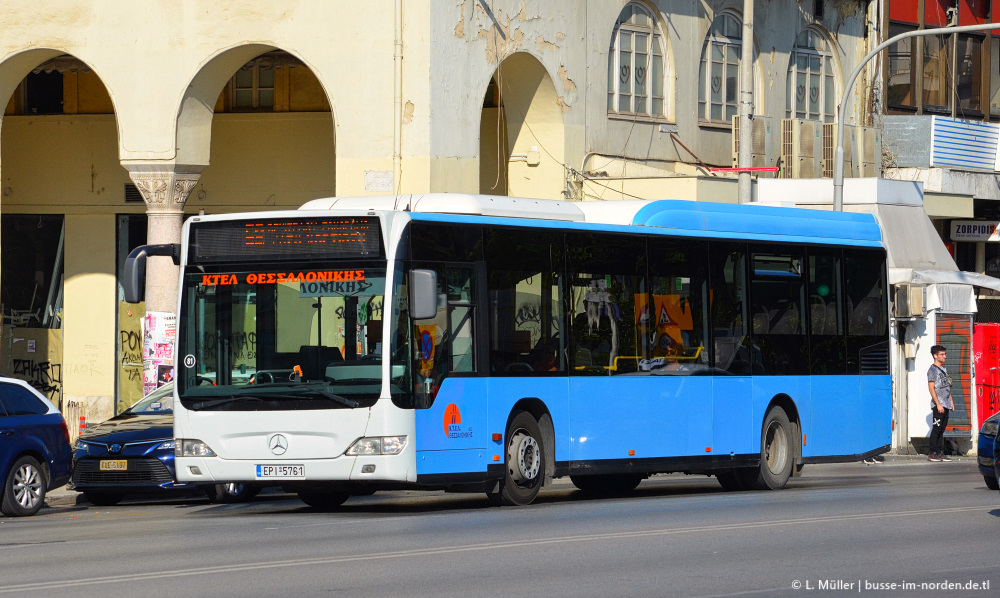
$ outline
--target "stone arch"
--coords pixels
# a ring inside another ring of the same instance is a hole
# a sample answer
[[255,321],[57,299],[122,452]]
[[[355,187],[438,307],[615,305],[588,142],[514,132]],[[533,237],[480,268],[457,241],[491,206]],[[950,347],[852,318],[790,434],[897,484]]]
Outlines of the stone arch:
[[[480,156],[480,191],[484,193],[507,194],[512,196],[563,199],[565,186],[565,125],[563,117],[563,106],[551,76],[538,59],[528,53],[518,52],[504,59],[493,74],[483,94],[493,93],[495,109],[484,108],[481,118]],[[493,182],[505,181],[504,188]],[[499,155],[501,159],[489,158]],[[488,96],[485,103],[490,103]]]
[[[179,165],[204,166],[209,164],[211,141],[211,127],[217,100],[233,74],[249,61],[261,55],[274,50],[289,51],[269,44],[252,43],[232,47],[221,51],[213,56],[202,65],[185,90],[178,106],[176,140],[177,151],[175,163]],[[331,116],[336,123],[334,103],[321,78],[318,78],[331,110]],[[302,57],[290,52],[314,73],[315,69]]]

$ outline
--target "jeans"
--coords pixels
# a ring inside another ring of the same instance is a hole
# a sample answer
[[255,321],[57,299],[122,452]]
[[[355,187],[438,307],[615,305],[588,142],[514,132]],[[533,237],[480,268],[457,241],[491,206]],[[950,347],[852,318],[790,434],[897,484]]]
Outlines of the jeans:
[[949,418],[950,410],[946,408],[943,413],[939,413],[936,408],[932,408],[932,427],[930,435],[930,445],[929,454],[941,454],[942,450],[944,433]]

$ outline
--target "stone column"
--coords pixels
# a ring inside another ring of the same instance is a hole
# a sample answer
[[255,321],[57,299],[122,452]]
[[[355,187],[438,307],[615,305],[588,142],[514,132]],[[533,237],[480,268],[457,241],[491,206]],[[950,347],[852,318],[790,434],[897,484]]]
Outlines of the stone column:
[[[181,172],[170,170],[130,170],[130,176],[146,203],[146,212],[148,217],[147,244],[180,243],[184,206],[190,194],[200,179],[200,172]],[[146,268],[146,311],[176,313],[179,269],[169,257],[149,257]]]

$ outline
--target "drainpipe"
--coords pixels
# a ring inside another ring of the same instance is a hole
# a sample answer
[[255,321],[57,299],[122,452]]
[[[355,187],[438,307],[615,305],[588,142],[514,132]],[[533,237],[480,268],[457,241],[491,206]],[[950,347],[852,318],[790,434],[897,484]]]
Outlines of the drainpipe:
[[399,194],[401,190],[401,152],[402,100],[402,62],[403,54],[402,31],[402,6],[403,0],[395,0],[394,13],[394,109],[393,142],[393,181],[395,193]]

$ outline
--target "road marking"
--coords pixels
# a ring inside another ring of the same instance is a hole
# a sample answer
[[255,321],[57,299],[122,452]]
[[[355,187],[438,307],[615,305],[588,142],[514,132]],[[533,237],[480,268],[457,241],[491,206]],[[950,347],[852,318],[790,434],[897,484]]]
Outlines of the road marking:
[[707,532],[755,529],[810,524],[906,517],[917,517],[925,515],[982,511],[992,508],[984,506],[971,506],[882,513],[858,514],[774,521],[710,525],[692,527],[605,533],[483,543],[346,556],[258,562],[194,568],[182,570],[127,574],[48,582],[34,582],[0,587],[0,595],[31,590],[49,590],[106,584],[176,578],[281,568],[386,560],[419,556],[428,556],[492,550],[605,540],[630,539]]

